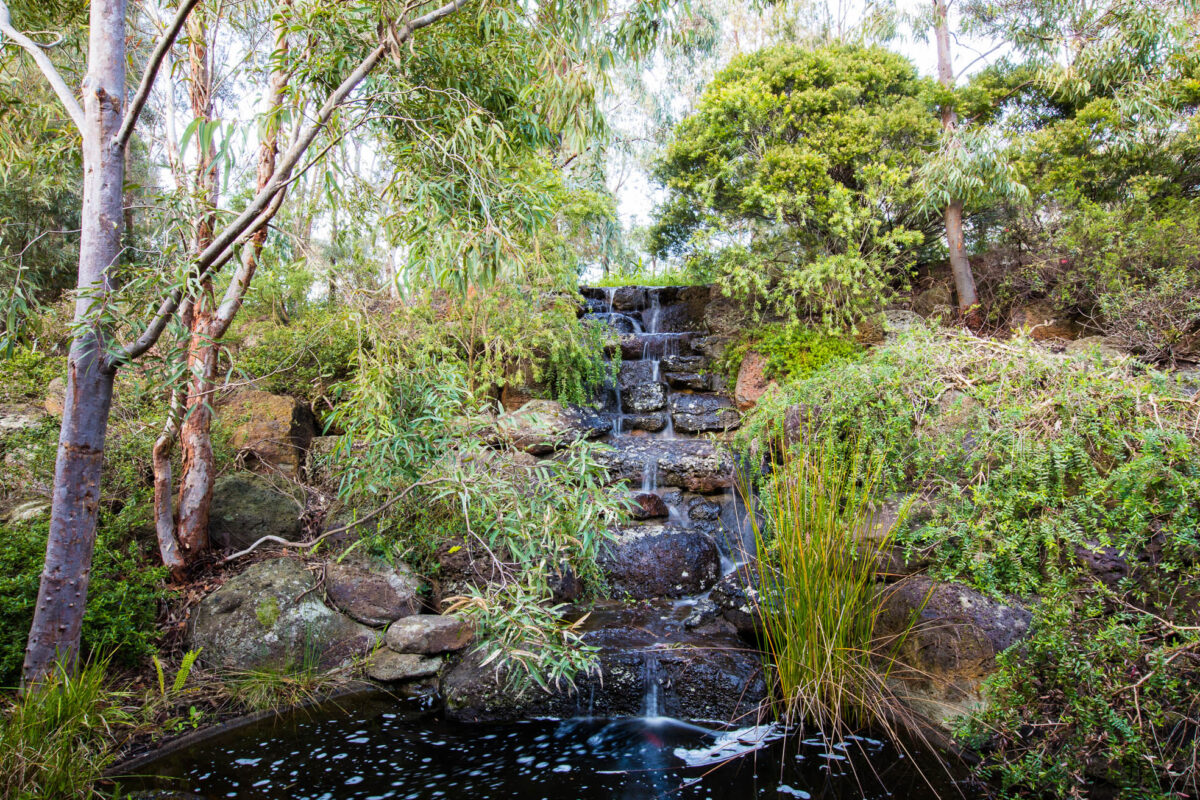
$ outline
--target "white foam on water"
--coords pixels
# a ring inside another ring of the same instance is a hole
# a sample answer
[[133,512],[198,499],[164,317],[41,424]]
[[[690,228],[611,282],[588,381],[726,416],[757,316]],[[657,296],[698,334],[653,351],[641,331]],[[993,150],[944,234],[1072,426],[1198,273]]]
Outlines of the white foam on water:
[[779,726],[773,725],[749,727],[717,734],[716,741],[710,746],[698,748],[675,748],[674,755],[689,766],[694,767],[716,764],[762,749],[772,742],[781,738],[786,734]]

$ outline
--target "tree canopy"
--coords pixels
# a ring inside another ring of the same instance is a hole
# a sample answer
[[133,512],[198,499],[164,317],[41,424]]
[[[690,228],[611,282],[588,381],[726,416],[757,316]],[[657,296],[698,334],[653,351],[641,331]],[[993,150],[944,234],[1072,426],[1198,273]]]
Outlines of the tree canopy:
[[834,46],[812,49],[783,45],[734,59],[710,84],[693,114],[679,124],[654,174],[671,192],[652,233],[652,248],[660,254],[680,253],[697,268],[732,287],[760,298],[774,311],[809,316],[830,324],[846,324],[884,299],[893,278],[911,268],[936,222],[922,207],[916,172],[938,138],[934,88],[904,57],[880,48]]

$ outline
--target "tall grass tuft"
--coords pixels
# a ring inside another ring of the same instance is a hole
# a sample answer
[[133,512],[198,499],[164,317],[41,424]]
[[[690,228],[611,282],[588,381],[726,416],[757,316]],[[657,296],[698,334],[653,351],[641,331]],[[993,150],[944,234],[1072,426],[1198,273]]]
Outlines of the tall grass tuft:
[[[775,684],[772,696],[777,718],[789,725],[813,724],[834,737],[867,726],[892,734],[899,712],[886,683],[904,634],[882,641],[876,635],[876,624],[884,599],[876,575],[892,544],[892,530],[876,530],[881,502],[880,457],[847,447],[852,454],[842,458],[831,448],[813,446],[807,449],[781,448],[781,460],[762,488],[759,506],[761,522],[751,515],[758,553],[759,607],[763,622],[763,637]],[[901,519],[908,511],[907,503],[901,510]]]
[[94,786],[113,759],[115,734],[130,723],[129,713],[116,700],[120,698],[105,688],[104,664],[94,664],[81,668],[76,676],[59,673],[9,704],[0,713],[0,797],[16,800],[27,798],[84,798],[94,796]]

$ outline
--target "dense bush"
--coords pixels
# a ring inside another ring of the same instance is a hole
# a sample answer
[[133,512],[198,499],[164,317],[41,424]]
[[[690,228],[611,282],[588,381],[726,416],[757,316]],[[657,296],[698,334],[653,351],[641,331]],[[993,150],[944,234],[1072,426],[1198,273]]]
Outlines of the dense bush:
[[232,343],[238,344],[233,361],[234,370],[254,379],[263,390],[276,394],[285,394],[313,402],[325,395],[331,385],[346,378],[351,372],[358,343],[346,314],[309,307],[286,324],[267,321],[248,322],[238,328]]
[[[155,624],[163,594],[164,568],[158,565],[155,552],[147,549],[148,543],[135,536],[129,523],[122,516],[103,519],[98,533],[83,631],[83,644],[85,657],[110,658],[120,665],[134,665],[154,653],[159,634]],[[0,525],[0,686],[15,686],[18,681],[44,559],[47,533],[47,522]]]
[[727,386],[733,386],[746,353],[752,350],[766,358],[765,378],[778,381],[803,379],[814,372],[838,362],[857,358],[863,350],[853,339],[793,324],[769,324],[748,331],[735,343],[727,348],[714,365],[714,370],[725,379]]
[[1172,398],[1172,378],[1158,373],[1138,374],[1129,367],[1058,356],[1019,340],[1008,343],[919,329],[898,342],[879,349],[866,359],[819,372],[764,400],[738,434],[744,446],[781,427],[787,405],[809,409],[820,434],[838,439],[854,434],[882,452],[892,489],[916,489],[937,497],[935,518],[908,534],[912,547],[932,547],[939,571],[990,592],[1035,593],[1073,559],[1072,546],[1112,545],[1127,551],[1141,551],[1155,534],[1178,543],[1195,541],[1200,530],[1200,461],[1186,403],[1164,398],[1151,404],[1148,397]]
[[[553,608],[554,581],[565,574],[576,576],[589,591],[597,589],[603,581],[596,561],[610,524],[620,516],[622,501],[613,496],[590,443],[576,443],[553,460],[531,463],[494,440],[488,377],[502,379],[505,359],[549,330],[513,319],[479,320],[502,307],[470,300],[461,305],[475,313],[424,306],[404,309],[395,317],[364,324],[358,371],[334,390],[338,401],[331,421],[344,433],[331,462],[342,499],[357,508],[383,508],[387,511],[367,545],[390,556],[403,556],[429,572],[437,567],[430,557],[438,546],[453,540],[489,565],[494,581],[471,592],[460,610],[474,617],[491,661],[510,664],[509,676],[545,685],[570,681],[579,670],[590,668],[595,649],[583,646],[573,628],[559,624],[558,609]],[[569,359],[556,365],[551,357],[534,377],[556,376],[559,396],[583,398],[584,382]],[[574,303],[551,299],[560,315],[547,318],[576,325]],[[559,327],[560,346],[570,347],[570,325]],[[471,320],[472,338],[458,338],[460,323]],[[594,364],[592,351],[584,351],[588,370]],[[527,338],[508,339],[523,327]],[[482,330],[497,339],[480,339]],[[564,373],[577,376],[564,383]]]
[[[1098,586],[1083,594],[1057,590],[1036,606],[1032,634],[1023,646],[1000,655],[998,672],[989,680],[987,690],[992,702],[983,717],[968,724],[963,734],[994,745],[984,764],[984,770],[1010,794],[1030,797],[1071,796],[1097,779],[1124,791],[1120,796],[1155,798],[1193,797],[1200,787],[1195,750],[1197,698],[1200,691],[1200,639],[1194,626],[1176,623],[1157,614],[1144,613],[1111,590]],[[1194,603],[1196,584],[1180,581],[1181,603]]]

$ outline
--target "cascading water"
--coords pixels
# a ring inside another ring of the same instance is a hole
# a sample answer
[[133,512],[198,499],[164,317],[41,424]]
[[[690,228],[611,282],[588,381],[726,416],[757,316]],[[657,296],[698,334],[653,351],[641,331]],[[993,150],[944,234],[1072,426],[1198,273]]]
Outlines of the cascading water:
[[644,667],[643,671],[644,695],[642,714],[644,718],[657,718],[661,716],[660,685],[659,680],[658,659],[653,652],[647,651],[644,655]]

